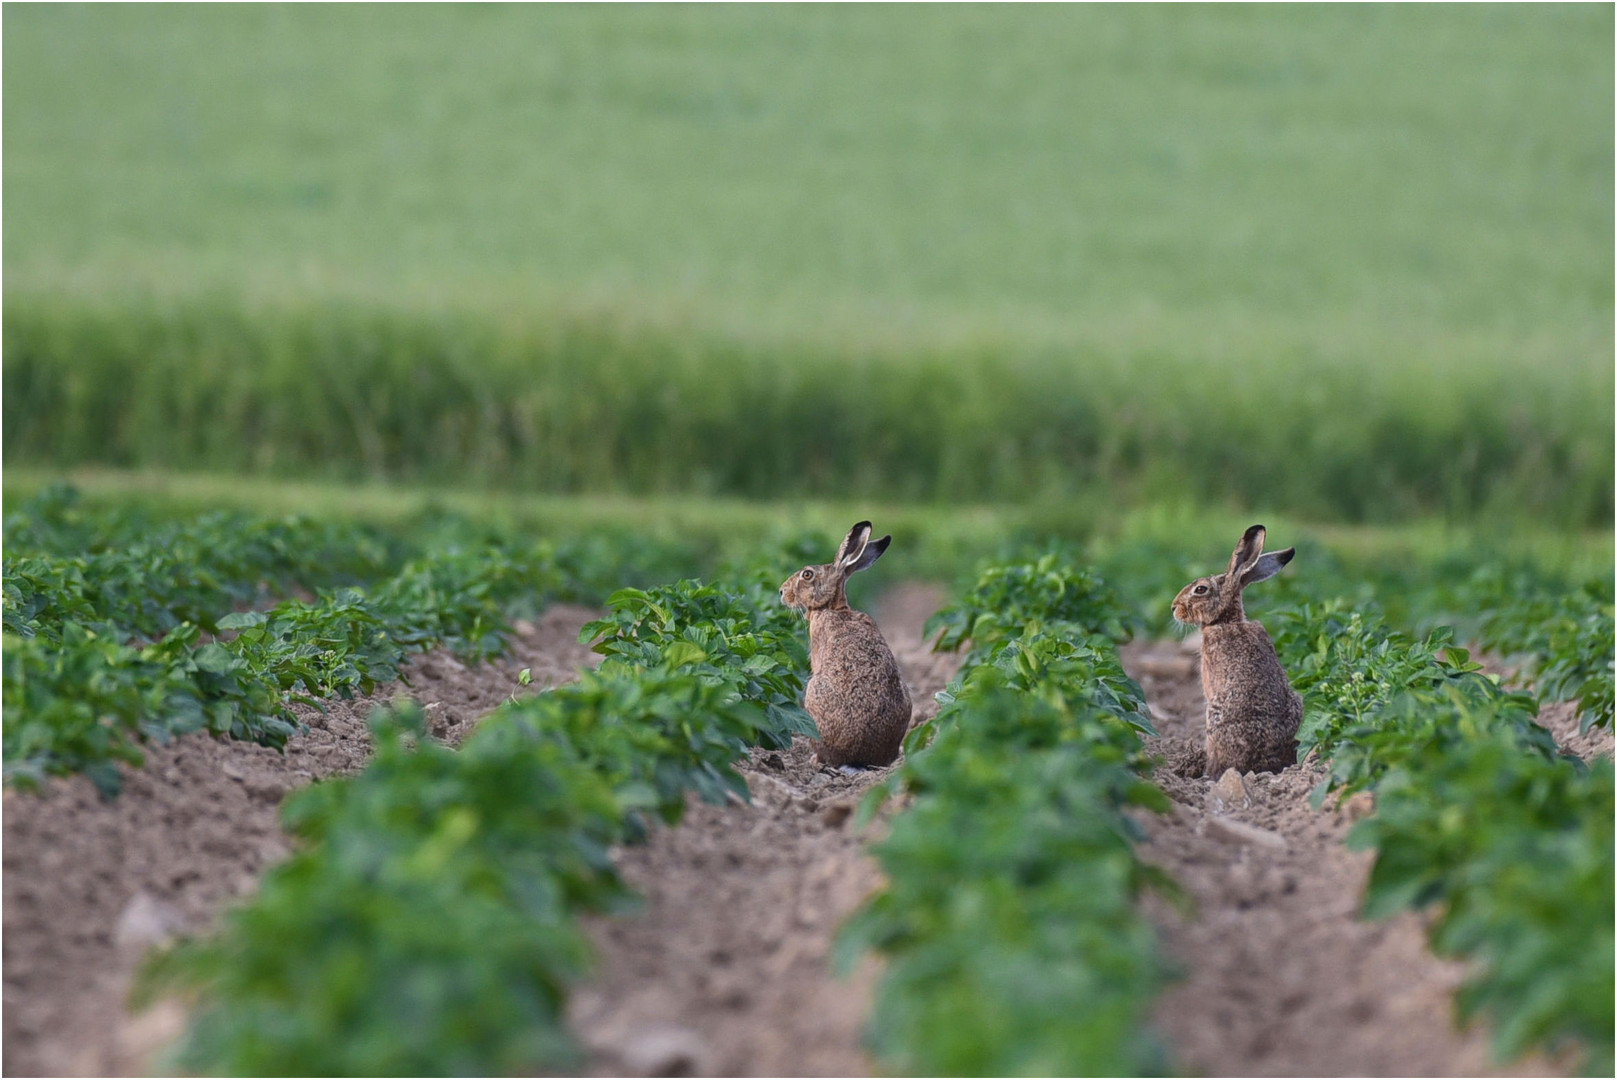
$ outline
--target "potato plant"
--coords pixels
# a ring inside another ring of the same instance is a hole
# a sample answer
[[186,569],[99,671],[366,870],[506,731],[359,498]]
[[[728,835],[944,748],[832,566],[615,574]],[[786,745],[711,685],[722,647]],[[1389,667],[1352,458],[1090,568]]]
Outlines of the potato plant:
[[6,632],[26,636],[58,637],[63,622],[74,621],[125,641],[153,641],[188,622],[213,635],[221,629],[217,620],[238,608],[260,607],[295,593],[374,582],[396,571],[403,559],[366,531],[301,520],[247,521],[224,515],[207,515],[191,528],[162,528],[146,538],[114,550],[68,554],[32,551],[8,541],[4,565],[3,615]]
[[[511,611],[535,609],[550,600],[599,596],[600,582],[627,576],[626,561],[644,554],[644,543],[617,550],[588,541],[577,545],[513,542],[490,533],[480,543],[451,541],[382,573],[392,555],[407,546],[368,533],[293,521],[247,523],[207,515],[195,522],[156,527],[149,539],[86,555],[7,555],[4,585],[4,766],[6,782],[36,787],[46,776],[83,772],[110,798],[120,787],[117,763],[140,764],[140,744],[200,730],[281,747],[296,729],[294,702],[317,707],[323,698],[354,696],[396,679],[407,655],[442,645],[476,661],[503,651]],[[365,584],[322,590],[314,600],[285,599],[263,610],[231,610],[287,588],[357,578]],[[212,554],[184,562],[199,547]],[[42,517],[64,512],[48,503]]]
[[[1420,640],[1389,630],[1374,607],[1357,601],[1351,611],[1338,604],[1284,608],[1266,615],[1280,654],[1306,701],[1302,751],[1312,746],[1327,760],[1329,774],[1315,791],[1316,805],[1331,791],[1373,790],[1377,813],[1354,828],[1348,843],[1377,852],[1363,911],[1373,917],[1408,908],[1431,910],[1430,941],[1435,952],[1472,962],[1456,1003],[1462,1020],[1487,1017],[1498,1057],[1511,1060],[1539,1046],[1554,1053],[1570,1043],[1581,1047],[1584,1065],[1593,1075],[1610,1074],[1613,1033],[1614,814],[1612,761],[1606,757],[1586,764],[1558,750],[1552,734],[1534,721],[1540,701],[1482,674],[1445,628]],[[1537,699],[1558,696],[1541,684]]]
[[1486,613],[1478,638],[1488,648],[1507,654],[1526,654],[1530,659],[1529,672],[1541,702],[1577,700],[1580,710],[1580,730],[1586,731],[1592,726],[1611,728],[1613,720],[1613,661],[1617,648],[1614,632],[1612,587],[1610,581],[1590,580],[1576,587],[1549,589],[1525,575],[1511,575],[1485,570],[1477,574],[1471,593]]
[[764,706],[770,722],[763,731],[766,746],[789,746],[792,734],[817,735],[812,720],[802,706],[808,659],[797,616],[755,585],[739,592],[690,580],[648,590],[624,589],[608,597],[609,615],[587,624],[580,631],[580,641],[593,642],[596,652],[637,664],[665,663],[694,673],[711,683],[737,682],[739,694]]
[[560,1017],[565,986],[584,974],[587,953],[573,915],[619,908],[628,897],[606,853],[610,844],[641,839],[654,821],[677,822],[689,791],[716,803],[748,792],[732,765],[750,745],[785,743],[795,720],[777,699],[805,676],[802,654],[763,619],[750,618],[757,598],[687,580],[658,590],[626,590],[612,598],[612,615],[590,627],[609,658],[575,683],[503,706],[484,719],[457,752],[427,739],[416,710],[373,713],[377,757],[359,776],[322,782],[288,800],[285,821],[309,846],[268,876],[255,899],[211,938],[182,945],[153,961],[143,978],[146,995],[183,989],[201,1000],[176,1064],[201,1073],[413,1075],[518,1073],[567,1069],[577,1060]]
[[1148,1008],[1168,975],[1137,902],[1145,888],[1170,886],[1133,855],[1138,832],[1125,808],[1167,809],[1166,797],[1142,777],[1141,733],[1149,730],[1142,692],[1118,665],[1113,639],[1125,633],[1126,616],[1097,576],[1062,568],[1051,555],[1025,564],[988,566],[960,601],[939,615],[944,648],[973,637],[967,666],[942,694],[939,716],[911,734],[897,782],[913,799],[875,849],[887,886],[846,924],[838,948],[844,963],[867,948],[888,958],[868,1032],[884,1066],[898,1073],[928,1075],[1149,1075],[1165,1069],[1165,1053],[1145,1029]]

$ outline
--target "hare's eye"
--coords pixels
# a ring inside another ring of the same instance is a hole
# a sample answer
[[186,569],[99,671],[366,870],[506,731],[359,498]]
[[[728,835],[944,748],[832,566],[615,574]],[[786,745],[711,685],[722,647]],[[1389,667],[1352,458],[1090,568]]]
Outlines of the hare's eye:
[[1193,593],[1197,595],[1206,594],[1208,591],[1208,587],[1204,584],[1195,586]]
[[812,569],[805,568],[800,575],[804,581],[812,581],[815,575]]

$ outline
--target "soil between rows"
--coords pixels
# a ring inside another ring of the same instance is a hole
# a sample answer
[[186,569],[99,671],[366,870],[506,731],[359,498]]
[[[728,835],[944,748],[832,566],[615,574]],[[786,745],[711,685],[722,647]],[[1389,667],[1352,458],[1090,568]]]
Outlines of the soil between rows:
[[170,1005],[130,1018],[124,1004],[133,971],[146,948],[177,933],[205,930],[223,906],[251,894],[261,873],[292,850],[277,817],[283,795],[318,778],[361,769],[370,753],[365,717],[373,707],[406,692],[426,706],[434,734],[454,743],[517,686],[517,672],[530,666],[536,688],[572,679],[578,668],[599,658],[577,643],[578,629],[598,611],[558,605],[533,624],[519,624],[506,658],[469,668],[444,651],[418,656],[406,669],[411,684],[382,687],[369,697],[327,702],[327,713],[299,709],[310,730],[290,741],[284,754],[262,746],[196,734],[147,750],[144,768],[124,770],[125,787],[116,801],[104,802],[82,776],[51,781],[42,795],[6,790],[3,796],[3,1066],[5,1075],[111,1075],[143,1072],[153,1050],[177,1033],[184,1018]]
[[[711,806],[692,799],[680,826],[657,831],[645,845],[622,850],[617,862],[627,882],[645,898],[641,912],[589,922],[599,961],[596,976],[569,999],[569,1019],[590,1055],[586,1066],[593,1075],[866,1076],[873,1069],[861,1043],[878,969],[867,959],[845,980],[831,975],[828,958],[838,925],[880,884],[880,872],[864,846],[882,831],[880,819],[856,835],[850,818],[862,795],[892,771],[884,768],[849,776],[817,767],[804,739],[785,752],[754,751],[739,766],[752,794],[752,805]],[[941,589],[903,584],[888,592],[874,613],[906,677],[914,704],[913,724],[936,713],[935,695],[952,676],[960,657],[932,653],[920,635],[924,622],[945,600]]]
[[[252,894],[260,874],[292,851],[277,817],[284,794],[322,777],[360,770],[369,757],[368,711],[404,693],[426,706],[433,734],[454,744],[515,689],[520,668],[532,668],[533,690],[565,682],[600,658],[577,642],[578,628],[599,612],[558,605],[533,624],[519,624],[508,656],[471,668],[441,650],[413,659],[406,669],[409,681],[351,701],[327,701],[327,711],[299,710],[310,730],[290,741],[284,754],[253,744],[194,735],[147,749],[145,766],[127,770],[120,798],[105,803],[82,776],[52,781],[41,795],[7,790],[4,795],[4,972],[3,1063],[5,1075],[128,1075],[142,1073],[184,1023],[178,1007],[166,1004],[132,1017],[124,1005],[132,976],[145,950],[178,934],[205,931],[226,906]],[[759,971],[744,959],[719,999],[746,1015],[748,1001],[766,1003],[760,1014],[735,1026],[740,1039],[713,1041],[728,1060],[756,1061],[740,1071],[796,1072],[797,1060],[819,1061],[821,1072],[866,1071],[858,1035],[868,1001],[869,972],[846,983],[833,980],[822,961],[836,923],[875,885],[875,868],[840,817],[881,774],[849,777],[817,770],[803,741],[787,751],[753,754],[741,766],[754,793],[755,807],[710,807],[694,801],[683,825],[619,855],[626,878],[648,895],[644,918],[591,921],[602,955],[599,983],[579,990],[574,1020],[597,1068],[614,1059],[645,1067],[646,1043],[635,1019],[658,995],[601,996],[614,976],[638,970],[634,944],[657,934],[659,904],[695,880],[740,892],[742,907],[780,925],[757,930],[773,947]],[[920,639],[920,626],[942,599],[936,589],[898,587],[883,611],[923,716],[958,660],[929,653]],[[676,925],[664,947],[668,988],[718,987],[702,973],[714,956],[708,949],[697,967],[680,966],[694,934]],[[722,936],[735,923],[716,907],[708,932]],[[774,889],[769,905],[746,899],[765,882]],[[798,1017],[800,995],[818,1000],[823,1009]],[[782,989],[746,987],[753,975]],[[629,1043],[600,1049],[620,1030]],[[694,873],[705,864],[730,874]],[[758,1039],[744,1034],[754,1024],[764,1031]]]
[[[877,972],[869,961],[844,980],[831,976],[826,958],[837,925],[880,881],[864,846],[882,827],[853,834],[850,810],[884,770],[851,777],[816,769],[801,741],[788,752],[752,752],[742,764],[754,805],[691,805],[683,823],[617,855],[625,878],[646,898],[640,912],[588,922],[599,956],[596,975],[572,996],[568,1014],[595,1074],[853,1075],[871,1071],[860,1038]],[[1146,820],[1142,856],[1169,871],[1197,903],[1191,920],[1152,900],[1165,951],[1186,973],[1160,1000],[1154,1019],[1181,1071],[1211,1075],[1471,1075],[1489,1072],[1485,1036],[1453,1030],[1451,996],[1465,969],[1432,958],[1414,915],[1370,924],[1355,917],[1371,857],[1344,849],[1350,810],[1314,812],[1305,801],[1317,774],[1309,764],[1249,778],[1250,804],[1209,810],[1210,781],[1158,774],[1175,812]],[[251,892],[260,873],[291,850],[275,816],[282,795],[314,778],[359,769],[370,751],[363,715],[404,688],[394,685],[365,700],[338,703],[285,753],[196,735],[151,751],[116,803],[103,803],[82,778],[53,782],[44,796],[4,794],[4,1070],[7,1075],[90,1075],[139,1073],[184,1020],[172,1006],[130,1018],[122,1003],[142,951],[175,932],[204,930],[223,906]],[[436,735],[454,743],[514,688],[518,669],[531,666],[536,686],[562,682],[596,658],[576,642],[577,629],[595,611],[554,607],[535,625],[522,626],[508,658],[472,669],[439,652],[412,662],[410,694],[429,707]],[[1176,759],[1201,740],[1202,704],[1193,650],[1178,642],[1125,646],[1124,665],[1144,687],[1159,729],[1153,752]],[[889,593],[876,613],[911,686],[918,717],[935,712],[933,700],[959,659],[928,653],[919,628],[943,597],[934,587],[902,586]],[[1570,706],[1546,709],[1545,724],[1579,752],[1610,752],[1609,734],[1576,741]],[[1231,836],[1219,817],[1276,833],[1285,847]],[[1512,1068],[1514,1074],[1563,1073],[1565,1064],[1533,1059]]]
[[[1565,1075],[1574,1063],[1528,1058],[1502,1070],[1492,1063],[1480,1024],[1463,1033],[1455,1028],[1452,996],[1466,973],[1465,965],[1436,959],[1427,948],[1422,920],[1412,913],[1370,923],[1356,917],[1374,854],[1349,851],[1343,843],[1352,822],[1370,811],[1368,795],[1316,812],[1307,797],[1325,771],[1311,759],[1274,774],[1248,774],[1244,791],[1158,769],[1155,780],[1173,801],[1170,815],[1141,815],[1149,841],[1138,848],[1141,857],[1167,871],[1194,900],[1195,915],[1187,919],[1159,900],[1150,905],[1164,951],[1185,973],[1158,1001],[1153,1017],[1180,1070],[1194,1076],[1354,1076]],[[1160,737],[1146,741],[1152,754],[1169,761],[1183,760],[1202,740],[1205,708],[1192,644],[1157,641],[1122,648],[1124,668],[1143,686]],[[1546,711],[1545,723],[1561,737],[1567,725],[1558,705]],[[1267,835],[1239,834],[1242,826],[1255,826]]]

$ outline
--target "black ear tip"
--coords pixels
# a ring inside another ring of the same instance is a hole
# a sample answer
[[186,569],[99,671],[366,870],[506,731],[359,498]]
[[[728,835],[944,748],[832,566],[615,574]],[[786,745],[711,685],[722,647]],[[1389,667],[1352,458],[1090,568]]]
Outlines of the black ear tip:
[[1247,529],[1244,534],[1243,539],[1250,540],[1260,533],[1266,533],[1266,527],[1261,524],[1254,524]]
[[867,520],[856,523],[849,532],[857,532],[863,530],[870,530],[872,527],[872,523]]
[[1283,566],[1289,563],[1295,556],[1296,551],[1294,546],[1279,552],[1274,553],[1280,564]]

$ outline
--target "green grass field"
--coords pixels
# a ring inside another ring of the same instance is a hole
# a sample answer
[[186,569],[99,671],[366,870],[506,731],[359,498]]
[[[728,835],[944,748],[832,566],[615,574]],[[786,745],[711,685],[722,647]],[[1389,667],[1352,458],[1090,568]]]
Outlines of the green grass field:
[[142,467],[547,491],[986,503],[1186,504],[1285,511],[1320,521],[1395,521],[1430,513],[1604,528],[1612,516],[1613,17],[1609,7],[1290,8],[65,7],[10,5],[4,15],[5,463]]

